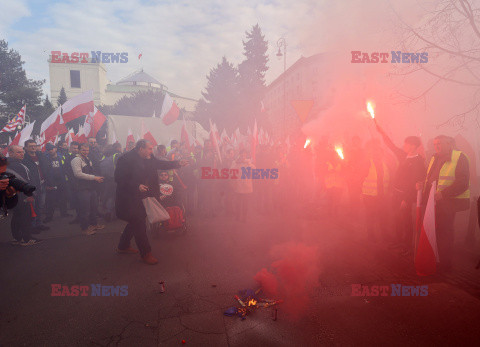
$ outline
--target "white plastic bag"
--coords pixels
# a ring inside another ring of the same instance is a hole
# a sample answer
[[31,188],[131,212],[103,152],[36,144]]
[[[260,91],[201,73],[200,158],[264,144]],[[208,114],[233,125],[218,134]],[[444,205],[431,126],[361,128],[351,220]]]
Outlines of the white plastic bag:
[[150,224],[158,223],[164,221],[169,220],[170,218],[169,214],[156,198],[152,197],[149,197],[142,199],[147,215],[147,219]]

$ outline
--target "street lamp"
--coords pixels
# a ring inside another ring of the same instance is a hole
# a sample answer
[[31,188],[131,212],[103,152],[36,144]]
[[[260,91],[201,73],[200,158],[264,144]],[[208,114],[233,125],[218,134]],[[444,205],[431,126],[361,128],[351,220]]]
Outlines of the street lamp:
[[[285,141],[286,133],[286,74],[285,76],[286,68],[286,51],[287,45],[285,37],[281,37],[277,42],[278,51],[276,55],[280,60],[283,55],[284,64],[283,75],[283,130],[283,137]],[[281,49],[283,46],[283,53],[282,55]]]

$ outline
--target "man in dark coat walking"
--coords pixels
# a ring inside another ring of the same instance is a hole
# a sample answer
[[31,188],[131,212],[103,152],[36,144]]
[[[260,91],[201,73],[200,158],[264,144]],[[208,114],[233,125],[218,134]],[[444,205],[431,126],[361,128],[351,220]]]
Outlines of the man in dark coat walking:
[[159,191],[158,178],[156,170],[169,170],[178,168],[187,165],[187,161],[161,161],[152,156],[153,148],[151,143],[145,140],[139,140],[136,144],[134,149],[122,155],[118,160],[114,176],[117,184],[115,205],[117,217],[122,220],[128,222],[122,234],[117,250],[120,253],[137,253],[138,251],[130,247],[130,242],[133,236],[139,249],[142,260],[146,263],[152,265],[159,262],[151,255],[151,247],[146,232],[146,212],[143,204],[142,199],[148,197],[152,197],[159,198]]

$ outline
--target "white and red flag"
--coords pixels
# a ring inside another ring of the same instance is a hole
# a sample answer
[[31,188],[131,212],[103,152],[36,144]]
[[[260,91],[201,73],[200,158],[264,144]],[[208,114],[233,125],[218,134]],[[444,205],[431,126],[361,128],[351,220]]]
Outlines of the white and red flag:
[[25,122],[26,105],[24,105],[16,116],[6,124],[2,130],[0,130],[0,134],[2,132],[11,132],[16,131],[17,127],[21,127]]
[[87,138],[91,137],[95,137],[103,124],[105,123],[106,119],[106,118],[94,105],[94,107],[93,111],[88,114],[85,119],[83,128],[83,132]]
[[54,138],[58,134],[63,134],[67,133],[66,123],[84,115],[88,115],[94,111],[93,96],[93,91],[91,90],[74,97],[68,100],[54,111],[41,125],[40,134],[44,133],[47,142]]
[[218,141],[218,132],[216,126],[213,124],[212,123],[211,119],[209,119],[210,125],[210,139],[214,148],[217,153],[218,157],[221,163],[221,155],[219,146]]
[[129,127],[126,141],[126,147],[128,147],[128,144],[132,142],[135,143],[135,139],[133,135],[132,131]]
[[181,130],[181,142],[186,144],[186,148],[190,151],[188,152],[192,152],[195,145],[196,141],[189,133],[187,129],[186,122],[184,118]]
[[62,106],[63,113],[62,116],[65,123],[67,123],[81,116],[89,114],[94,111],[93,90],[89,90],[70,99],[65,102]]
[[79,129],[77,133],[73,136],[73,140],[79,142],[79,143],[83,143],[87,142],[87,137],[85,134],[85,130],[84,125],[79,125]]
[[21,130],[23,131],[18,132],[14,138],[11,142],[10,145],[15,145],[24,146],[25,141],[29,140],[31,137],[31,133],[32,133],[35,122],[35,121],[25,126],[25,128]]
[[224,144],[229,144],[231,141],[225,129],[226,128],[224,128],[220,136],[220,141]]
[[42,134],[45,139],[45,142],[47,142],[54,138],[58,134],[64,134],[68,131],[65,125],[62,115],[62,107],[58,107],[42,124],[40,130],[40,134]]
[[436,265],[439,261],[436,237],[435,218],[435,202],[434,197],[436,189],[436,182],[433,182],[430,191],[427,203],[419,238],[416,256],[415,259],[415,265],[416,271],[419,276],[426,276],[434,274],[436,271]]
[[178,107],[174,101],[168,93],[166,91],[162,107],[160,117],[165,125],[169,125],[176,121],[178,118],[180,111]]
[[71,142],[73,141],[74,133],[73,128],[71,128],[68,132],[65,138],[66,143],[70,146]]
[[155,147],[158,145],[154,137],[151,133],[150,131],[145,131],[144,121],[142,119],[141,128],[142,138],[148,141]]

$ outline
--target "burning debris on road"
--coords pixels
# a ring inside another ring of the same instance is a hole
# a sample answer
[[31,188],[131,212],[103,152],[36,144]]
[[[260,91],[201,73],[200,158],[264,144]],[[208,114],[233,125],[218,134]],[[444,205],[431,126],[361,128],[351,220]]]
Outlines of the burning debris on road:
[[249,289],[240,292],[241,297],[235,294],[235,298],[240,305],[240,307],[231,307],[224,312],[224,315],[231,316],[238,315],[242,320],[245,319],[248,314],[253,313],[256,309],[260,308],[264,308],[273,307],[272,317],[275,321],[277,318],[277,310],[276,306],[284,301],[282,300],[275,300],[264,298],[259,298],[258,295],[262,289],[260,288],[254,292],[253,290]]

